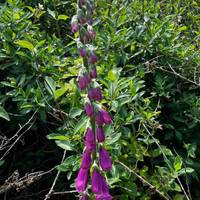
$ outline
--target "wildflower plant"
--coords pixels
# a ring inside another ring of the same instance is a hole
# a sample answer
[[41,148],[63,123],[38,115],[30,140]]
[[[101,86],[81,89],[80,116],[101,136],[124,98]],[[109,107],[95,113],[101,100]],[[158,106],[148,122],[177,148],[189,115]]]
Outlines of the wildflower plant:
[[[86,129],[85,133],[84,140],[85,147],[83,151],[81,164],[76,180],[76,190],[81,193],[81,199],[86,200],[90,195],[89,190],[94,194],[95,200],[111,200],[112,198],[109,192],[108,184],[104,175],[105,171],[110,171],[112,168],[112,162],[109,155],[108,151],[104,147],[105,136],[104,129],[104,125],[112,123],[112,119],[109,114],[105,109],[102,109],[101,102],[103,98],[102,92],[100,87],[97,83],[98,74],[97,73],[96,64],[98,60],[95,50],[96,49],[93,45],[93,42],[96,36],[96,33],[93,27],[93,15],[95,11],[95,0],[78,0],[77,5],[77,13],[72,17],[71,26],[71,31],[74,33],[78,33],[77,46],[80,56],[83,60],[83,64],[78,77],[77,84],[81,92],[86,94],[84,96],[85,105],[84,106],[85,112],[88,118],[90,118],[90,125]],[[91,180],[91,189],[89,186],[89,180]]]

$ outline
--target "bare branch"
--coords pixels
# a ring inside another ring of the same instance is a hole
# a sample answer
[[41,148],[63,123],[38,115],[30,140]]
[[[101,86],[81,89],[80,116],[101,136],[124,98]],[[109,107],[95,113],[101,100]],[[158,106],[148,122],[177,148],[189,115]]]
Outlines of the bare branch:
[[[50,199],[51,194],[52,196],[53,190],[59,177],[60,173],[60,171],[58,171],[52,185],[47,195],[46,195],[44,200]],[[61,162],[61,164],[64,160],[66,155],[66,149],[63,154],[63,156]]]

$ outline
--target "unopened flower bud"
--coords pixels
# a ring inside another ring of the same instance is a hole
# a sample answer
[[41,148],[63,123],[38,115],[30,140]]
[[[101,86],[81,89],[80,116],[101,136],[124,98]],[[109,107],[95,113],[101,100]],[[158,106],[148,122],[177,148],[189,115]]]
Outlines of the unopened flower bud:
[[85,142],[86,150],[86,151],[91,152],[96,150],[96,142],[94,133],[92,129],[91,128],[87,128],[85,139],[84,144]]
[[78,20],[77,15],[75,15],[72,17],[71,24],[71,30],[74,34],[75,33],[79,30]]
[[102,113],[99,111],[96,115],[96,116],[95,120],[97,125],[100,126],[102,126],[104,123],[104,121]]
[[96,100],[97,101],[101,101],[102,100],[102,96],[100,88],[93,88],[88,91],[88,96],[91,101]]
[[95,66],[90,73],[91,78],[97,78],[97,70]]
[[89,84],[91,83],[91,79],[90,75],[85,75],[85,79],[88,85]]
[[72,23],[71,26],[71,30],[74,34],[75,33],[78,31],[79,27],[80,26],[76,23]]
[[80,50],[79,48],[79,52],[81,57],[86,57],[87,55],[87,50],[85,48],[81,48]]
[[103,110],[101,110],[101,111],[104,121],[105,124],[111,124],[112,123],[112,119],[107,111]]
[[105,140],[105,136],[104,131],[102,127],[97,127],[96,129],[97,141],[100,142],[104,142]]
[[87,115],[87,116],[92,117],[94,114],[94,110],[93,106],[89,103],[86,103],[85,107],[85,111]]
[[79,77],[78,82],[79,87],[82,91],[83,90],[87,87],[87,81],[85,77],[84,76],[80,76],[82,77]]
[[95,53],[93,51],[90,55],[89,60],[90,65],[91,64],[95,64],[97,61],[97,57]]

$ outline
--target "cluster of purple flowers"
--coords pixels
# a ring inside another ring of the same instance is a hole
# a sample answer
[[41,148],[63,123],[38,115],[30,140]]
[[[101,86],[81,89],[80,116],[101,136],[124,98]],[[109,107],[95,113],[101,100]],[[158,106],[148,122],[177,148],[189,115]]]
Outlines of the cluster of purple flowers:
[[72,18],[71,25],[71,29],[73,33],[78,32],[79,36],[77,43],[80,56],[83,58],[84,72],[79,75],[78,79],[78,83],[79,89],[87,94],[87,102],[84,107],[86,114],[90,119],[90,126],[86,130],[84,138],[85,149],[82,155],[82,159],[81,166],[76,179],[76,190],[82,194],[81,200],[87,200],[89,187],[88,188],[89,176],[91,181],[91,190],[95,197],[95,200],[112,200],[112,196],[110,195],[108,185],[106,179],[103,175],[104,171],[108,171],[112,169],[112,162],[108,152],[105,148],[103,143],[105,140],[104,126],[107,124],[111,124],[112,120],[109,114],[105,109],[101,109],[99,104],[97,107],[97,103],[101,101],[103,98],[100,87],[95,87],[94,84],[95,80],[97,77],[97,70],[95,65],[97,61],[97,57],[93,47],[91,43],[96,38],[96,32],[94,31],[92,26],[93,22],[92,16],[95,9],[95,5],[94,0],[78,0],[77,14]]

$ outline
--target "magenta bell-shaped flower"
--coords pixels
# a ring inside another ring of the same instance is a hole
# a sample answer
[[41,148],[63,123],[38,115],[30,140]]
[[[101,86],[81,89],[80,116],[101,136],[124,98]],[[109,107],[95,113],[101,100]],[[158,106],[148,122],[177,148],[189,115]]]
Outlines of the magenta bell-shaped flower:
[[96,100],[97,101],[101,101],[102,100],[102,96],[100,88],[93,88],[88,91],[88,96],[91,101]]
[[85,139],[86,141],[91,143],[95,143],[95,136],[93,130],[91,128],[87,128]]
[[105,136],[104,131],[102,127],[97,127],[96,129],[97,141],[100,142],[104,142],[105,140]]
[[90,75],[85,75],[85,79],[87,84],[91,83],[91,79]]
[[84,90],[88,85],[91,81],[91,79],[89,75],[86,75],[79,77],[78,82],[79,88],[82,90]]
[[92,117],[94,114],[94,110],[93,106],[89,103],[86,103],[85,107],[85,111],[87,115],[87,116]]
[[91,182],[92,188],[91,188],[93,193],[97,194],[101,194],[102,192],[102,190],[104,182],[103,177],[95,167],[92,173]]
[[88,128],[86,132],[85,140],[84,142],[86,147],[86,151],[91,152],[96,150],[96,142],[94,133],[92,129],[90,128]]
[[90,73],[91,78],[97,78],[97,71],[95,66]]
[[96,118],[95,119],[96,123],[98,126],[102,126],[104,122],[103,116],[101,111],[98,111],[97,115],[96,113]]
[[109,154],[104,148],[100,148],[99,153],[99,159],[100,165],[102,169],[103,170],[105,171],[113,169],[112,168],[112,162],[110,158]]
[[86,190],[88,179],[88,169],[86,169],[80,168],[79,173],[78,171],[78,175],[76,179],[76,190],[79,192],[84,192]]
[[89,58],[89,63],[91,64],[95,64],[97,61],[97,57],[95,53],[93,52],[92,52]]
[[87,87],[87,81],[85,77],[84,76],[80,76],[82,77],[79,77],[78,82],[79,87],[82,91],[83,90]]
[[112,119],[107,111],[103,110],[99,111],[102,113],[103,119],[105,124],[111,124],[112,123]]
[[105,193],[107,194],[103,194],[97,195],[95,196],[95,200],[112,200],[112,196],[108,193],[109,194]]
[[89,169],[91,164],[92,159],[91,158],[91,153],[87,151],[85,151],[82,156],[82,159],[81,168],[85,169]]
[[[95,199],[104,200],[111,200],[112,198],[112,197],[109,193],[108,185],[107,184],[105,179],[95,167],[92,173],[91,181],[92,189],[91,187],[92,191],[92,192],[96,194]],[[104,198],[106,199],[103,199]]]
[[79,52],[81,57],[86,57],[87,55],[87,50],[85,48],[81,48],[80,50],[79,48]]
[[102,190],[101,194],[99,194],[95,195],[95,200],[112,200],[112,196],[109,194],[109,190],[108,186],[104,177],[102,177]]

